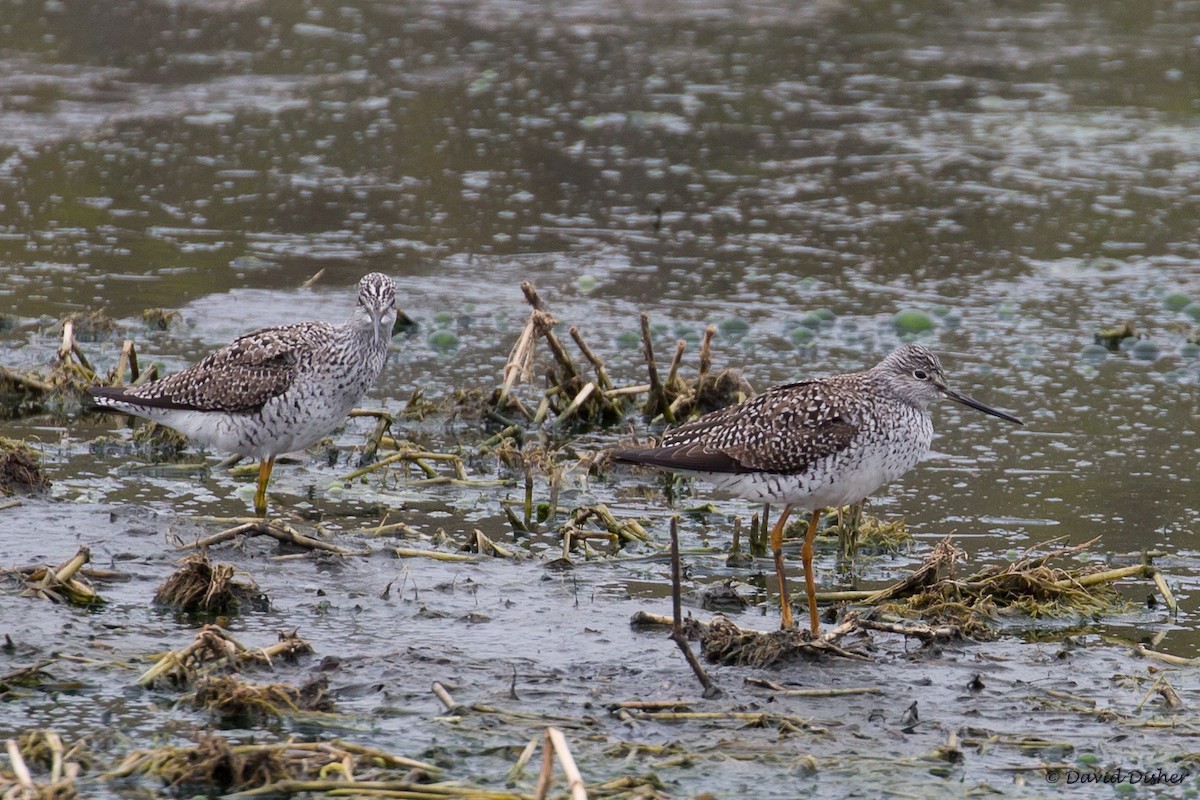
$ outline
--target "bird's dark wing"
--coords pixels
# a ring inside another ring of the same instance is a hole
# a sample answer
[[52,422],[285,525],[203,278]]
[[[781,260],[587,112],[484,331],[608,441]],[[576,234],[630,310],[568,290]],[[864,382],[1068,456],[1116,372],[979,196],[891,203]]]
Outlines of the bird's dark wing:
[[612,453],[614,460],[685,471],[729,473],[759,472],[785,474],[804,472],[815,462],[850,446],[859,429],[829,397],[831,387],[824,381],[811,381],[776,387],[745,403],[717,411],[667,432],[660,447],[619,450]]
[[100,399],[140,406],[184,410],[243,412],[256,410],[269,400],[285,392],[296,379],[298,365],[307,360],[322,339],[329,336],[327,323],[303,323],[281,327],[264,329],[247,334],[209,355],[189,368],[156,382],[133,388],[95,387],[89,391]]

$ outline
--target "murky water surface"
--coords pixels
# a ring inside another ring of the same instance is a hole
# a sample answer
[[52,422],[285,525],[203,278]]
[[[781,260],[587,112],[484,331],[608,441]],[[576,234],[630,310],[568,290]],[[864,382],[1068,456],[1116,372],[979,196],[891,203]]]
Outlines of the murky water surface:
[[[252,327],[347,314],[355,281],[369,269],[392,273],[418,332],[402,337],[367,404],[399,412],[414,388],[441,402],[458,389],[493,389],[527,312],[518,283],[533,280],[559,319],[579,326],[620,384],[644,380],[636,315],[650,312],[661,354],[687,340],[689,371],[705,324],[719,324],[715,364],[740,367],[755,386],[868,366],[900,341],[892,316],[913,308],[936,323],[922,340],[939,350],[955,386],[1027,420],[1019,430],[957,406],[935,409],[939,437],[929,461],[872,500],[874,514],[905,516],[918,539],[911,554],[863,558],[849,575],[819,553],[822,586],[873,585],[901,576],[941,536],[955,532],[978,566],[1054,536],[1074,544],[1102,535],[1099,554],[1154,551],[1182,605],[1178,617],[1141,609],[1085,630],[1071,646],[1009,639],[911,656],[903,641],[880,639],[876,663],[824,662],[763,671],[716,668],[726,698],[704,704],[681,657],[660,634],[629,630],[633,610],[667,611],[667,565],[648,549],[548,572],[557,544],[535,536],[526,561],[457,564],[397,559],[362,530],[389,512],[429,538],[440,528],[456,540],[475,527],[510,542],[500,500],[522,496],[518,476],[487,458],[467,462],[472,478],[505,485],[422,487],[397,476],[344,485],[370,421],[353,421],[336,436],[340,456],[279,466],[271,488],[275,508],[322,512],[347,543],[376,547],[372,557],[284,559],[259,541],[215,553],[255,577],[273,608],[234,619],[233,633],[254,645],[298,626],[318,655],[275,676],[303,681],[325,657],[346,737],[415,757],[442,759],[451,777],[495,787],[538,726],[495,730],[476,720],[446,721],[428,686],[440,679],[459,699],[572,718],[566,729],[587,780],[656,773],[670,796],[843,796],[1078,793],[1035,768],[1091,756],[1114,768],[1178,769],[1197,721],[1194,671],[1171,674],[1186,710],[1139,709],[1149,669],[1125,644],[1143,640],[1180,657],[1200,656],[1195,610],[1200,499],[1194,480],[1199,362],[1187,343],[1200,316],[1200,165],[1199,14],[1193,5],[1098,3],[682,3],[66,2],[0,2],[0,365],[26,370],[50,364],[64,314],[102,307],[121,324],[116,336],[83,345],[101,367],[115,363],[122,337],[136,339],[143,358],[174,371]],[[3,421],[2,434],[39,441],[54,488],[49,498],[0,511],[0,565],[65,561],[80,543],[131,580],[102,588],[110,604],[93,614],[9,595],[0,598],[0,627],[16,643],[0,655],[5,672],[59,651],[100,661],[52,667],[65,686],[0,704],[0,734],[49,725],[70,737],[106,730],[105,754],[190,736],[210,721],[131,685],[147,654],[184,645],[195,627],[148,604],[177,557],[171,542],[217,528],[196,518],[245,514],[253,487],[221,470],[187,477],[129,470],[129,453],[88,447],[101,434],[124,441],[129,431],[114,419],[68,414]],[[682,697],[705,709],[771,709],[813,719],[805,734],[691,723],[626,725],[607,711],[613,701]],[[564,508],[596,501],[641,518],[665,541],[667,506],[640,475],[589,481],[573,470],[559,500]],[[691,583],[738,577],[756,605],[734,620],[757,628],[774,625],[775,602],[758,570],[728,570],[722,553],[690,557]],[[408,427],[407,436],[437,449],[472,448],[491,431],[438,416]],[[883,694],[798,702],[741,685],[755,674],[808,687],[883,686]],[[718,500],[719,515],[683,521],[684,547],[728,547],[729,517],[753,510],[739,500]],[[1095,359],[1082,354],[1096,330],[1129,319],[1150,343]],[[950,765],[926,757],[953,732],[988,743]],[[183,325],[151,332],[140,319],[148,307],[180,311]],[[589,432],[570,445],[585,456],[629,432]],[[675,746],[692,760],[621,750],[621,741]],[[1096,700],[1120,722],[1053,697],[1051,690]],[[145,796],[146,787],[92,784],[91,796]],[[1004,743],[1031,733],[1056,743],[1041,750]],[[922,725],[906,732],[900,716],[918,700]],[[1133,582],[1126,592],[1138,603],[1153,587]]]

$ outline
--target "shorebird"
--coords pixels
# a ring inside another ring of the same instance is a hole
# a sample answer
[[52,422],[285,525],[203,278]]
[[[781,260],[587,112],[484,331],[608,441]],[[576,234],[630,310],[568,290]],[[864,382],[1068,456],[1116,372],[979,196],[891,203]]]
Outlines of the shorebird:
[[359,281],[357,306],[347,321],[337,325],[315,321],[261,329],[242,336],[186,369],[161,380],[137,387],[94,387],[89,390],[99,406],[157,421],[220,451],[258,458],[259,468],[254,506],[257,515],[266,515],[266,489],[277,455],[309,447],[335,428],[376,381],[385,362],[396,316],[394,280],[380,273],[370,273]]
[[810,511],[802,555],[811,633],[819,632],[813,573],[813,542],[821,509],[855,503],[912,469],[929,450],[934,433],[928,405],[941,396],[1020,426],[1021,420],[948,388],[938,356],[924,346],[909,344],[896,349],[870,370],[776,386],[749,401],[711,413],[666,432],[659,447],[614,450],[614,460],[691,475],[742,498],[784,505],[770,537],[779,587],[783,628],[792,628],[792,612],[785,581],[782,548],[784,526],[793,508]]

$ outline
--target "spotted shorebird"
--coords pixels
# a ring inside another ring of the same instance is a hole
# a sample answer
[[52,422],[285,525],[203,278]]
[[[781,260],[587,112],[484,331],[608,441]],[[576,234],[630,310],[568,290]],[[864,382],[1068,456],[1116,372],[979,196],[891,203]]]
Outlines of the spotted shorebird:
[[254,505],[256,515],[266,514],[266,489],[277,455],[309,447],[335,428],[376,381],[385,362],[396,316],[394,280],[380,273],[370,273],[359,281],[357,306],[347,321],[338,325],[314,321],[263,329],[244,335],[185,370],[156,382],[132,388],[96,387],[89,390],[100,406],[160,422],[220,451],[258,458],[259,468]]
[[771,541],[780,594],[783,629],[792,627],[792,611],[786,587],[782,553],[783,529],[793,507],[811,512],[802,551],[811,632],[819,631],[813,572],[813,542],[821,509],[855,503],[912,469],[929,450],[934,434],[928,405],[941,396],[1009,422],[1023,424],[1017,418],[948,388],[938,356],[921,345],[904,345],[869,370],[773,387],[746,403],[716,411],[666,432],[659,447],[615,450],[613,459],[691,475],[742,498],[784,505],[772,530]]

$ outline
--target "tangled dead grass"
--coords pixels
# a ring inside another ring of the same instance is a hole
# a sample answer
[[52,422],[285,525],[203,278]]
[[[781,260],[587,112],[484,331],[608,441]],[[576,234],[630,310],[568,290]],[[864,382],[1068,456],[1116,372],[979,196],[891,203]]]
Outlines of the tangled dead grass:
[[187,613],[207,613],[225,615],[236,613],[243,605],[262,606],[267,600],[254,583],[235,579],[235,569],[229,565],[212,563],[204,552],[195,552],[181,560],[179,569],[175,572],[155,591],[154,602]]
[[[280,796],[308,791],[303,784],[321,782],[326,789],[351,789],[362,784],[392,778],[396,790],[420,791],[422,782],[438,776],[441,771],[437,766],[339,740],[306,743],[291,741],[273,744],[234,744],[220,735],[201,735],[194,746],[161,748],[133,751],[104,778],[113,779],[139,774],[157,777],[173,792],[232,793]],[[390,796],[421,796],[415,793]]]
[[327,680],[322,676],[299,687],[284,683],[254,684],[231,675],[206,677],[198,683],[190,698],[192,705],[209,712],[220,721],[222,727],[250,728],[305,711],[332,712],[335,706],[327,691]]
[[[802,630],[757,631],[742,629],[719,614],[706,624],[689,618],[682,627],[688,639],[700,639],[702,652],[709,661],[729,665],[761,667],[828,655],[859,659],[870,657],[856,642],[842,645],[841,640],[859,631],[878,631],[913,637],[927,643],[966,638],[984,640],[1022,628],[1037,629],[1046,618],[1092,620],[1124,611],[1129,603],[1113,585],[1116,581],[1137,577],[1153,580],[1169,609],[1177,604],[1160,572],[1148,563],[1108,569],[1094,560],[1071,569],[1051,563],[1058,559],[1081,556],[1099,540],[1034,554],[1051,543],[1034,546],[1008,565],[990,566],[961,578],[955,574],[966,554],[948,538],[938,543],[918,568],[902,580],[879,591],[830,593],[838,601],[849,601],[838,624],[817,638]],[[670,619],[640,612],[632,619],[635,624],[670,625]]]
[[1044,618],[1092,618],[1120,612],[1128,603],[1111,583],[1116,580],[1138,574],[1153,577],[1153,567],[1139,567],[1111,570],[1094,563],[1071,569],[1051,564],[1055,560],[1083,553],[1099,540],[1095,539],[1076,546],[1056,549],[1037,555],[1032,552],[1043,545],[1035,546],[1007,565],[993,565],[962,578],[955,578],[956,563],[965,559],[965,553],[947,539],[937,545],[913,578],[886,590],[867,602],[875,606],[876,614],[954,626],[965,636],[973,638],[991,638],[997,635],[997,622],[1024,618],[1029,624]]
[[0,436],[0,496],[40,492],[49,488],[50,482],[45,476],[38,454],[23,442]]

